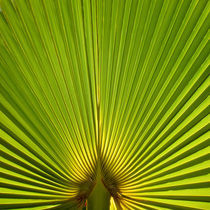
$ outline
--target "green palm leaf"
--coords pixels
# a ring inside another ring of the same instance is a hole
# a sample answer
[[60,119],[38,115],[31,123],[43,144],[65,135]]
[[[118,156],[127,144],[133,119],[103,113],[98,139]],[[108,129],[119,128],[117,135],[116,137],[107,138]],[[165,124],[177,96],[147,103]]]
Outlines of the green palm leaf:
[[75,209],[82,208],[97,209],[210,209],[210,164],[209,117],[208,113],[209,103],[209,28],[210,24],[209,17],[210,2],[206,0],[159,0],[153,1],[121,0],[83,0],[79,1],[67,0],[2,0],[0,4],[0,73],[1,89],[0,172],[0,209]]

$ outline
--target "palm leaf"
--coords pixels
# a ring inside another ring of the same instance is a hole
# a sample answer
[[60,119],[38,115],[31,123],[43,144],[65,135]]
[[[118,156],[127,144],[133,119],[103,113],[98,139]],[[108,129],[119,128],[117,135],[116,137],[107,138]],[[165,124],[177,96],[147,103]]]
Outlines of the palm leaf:
[[84,208],[86,201],[89,209],[210,209],[210,193],[209,117],[208,113],[209,101],[208,93],[209,89],[209,15],[210,3],[206,0],[192,0],[180,1],[159,0],[153,1],[121,0],[83,0],[79,1],[67,0],[2,0],[0,4],[0,66],[1,80],[0,181],[0,209],[71,209]]

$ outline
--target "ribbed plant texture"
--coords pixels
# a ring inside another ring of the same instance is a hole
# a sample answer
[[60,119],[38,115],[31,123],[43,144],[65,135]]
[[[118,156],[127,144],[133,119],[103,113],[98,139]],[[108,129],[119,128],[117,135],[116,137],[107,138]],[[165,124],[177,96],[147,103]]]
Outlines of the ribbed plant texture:
[[210,209],[210,178],[209,101],[209,81],[210,45],[209,40],[210,16],[210,1],[206,0],[0,0],[0,109],[0,209],[56,209],[60,210],[75,209],[123,209],[127,210],[144,209]]

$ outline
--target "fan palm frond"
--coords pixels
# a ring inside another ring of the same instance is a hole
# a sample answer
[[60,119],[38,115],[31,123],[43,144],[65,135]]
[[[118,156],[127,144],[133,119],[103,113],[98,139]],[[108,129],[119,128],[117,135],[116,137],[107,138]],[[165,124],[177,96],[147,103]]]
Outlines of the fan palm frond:
[[209,0],[156,0],[152,1],[132,0],[1,0],[0,5],[0,78],[1,91],[0,170],[0,209],[76,209],[80,208],[101,209],[210,209],[210,201],[209,108],[209,31],[210,21],[209,16],[210,4]]

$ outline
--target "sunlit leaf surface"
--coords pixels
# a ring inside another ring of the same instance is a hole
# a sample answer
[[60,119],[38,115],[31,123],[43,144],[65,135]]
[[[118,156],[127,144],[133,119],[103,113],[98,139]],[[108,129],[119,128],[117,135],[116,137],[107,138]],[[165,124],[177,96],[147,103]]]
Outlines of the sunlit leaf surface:
[[0,78],[1,102],[0,159],[0,209],[75,209],[84,207],[87,198],[94,186],[97,164],[100,163],[103,182],[111,196],[110,209],[210,209],[210,178],[209,101],[209,53],[210,1],[205,0],[73,0],[0,0]]

